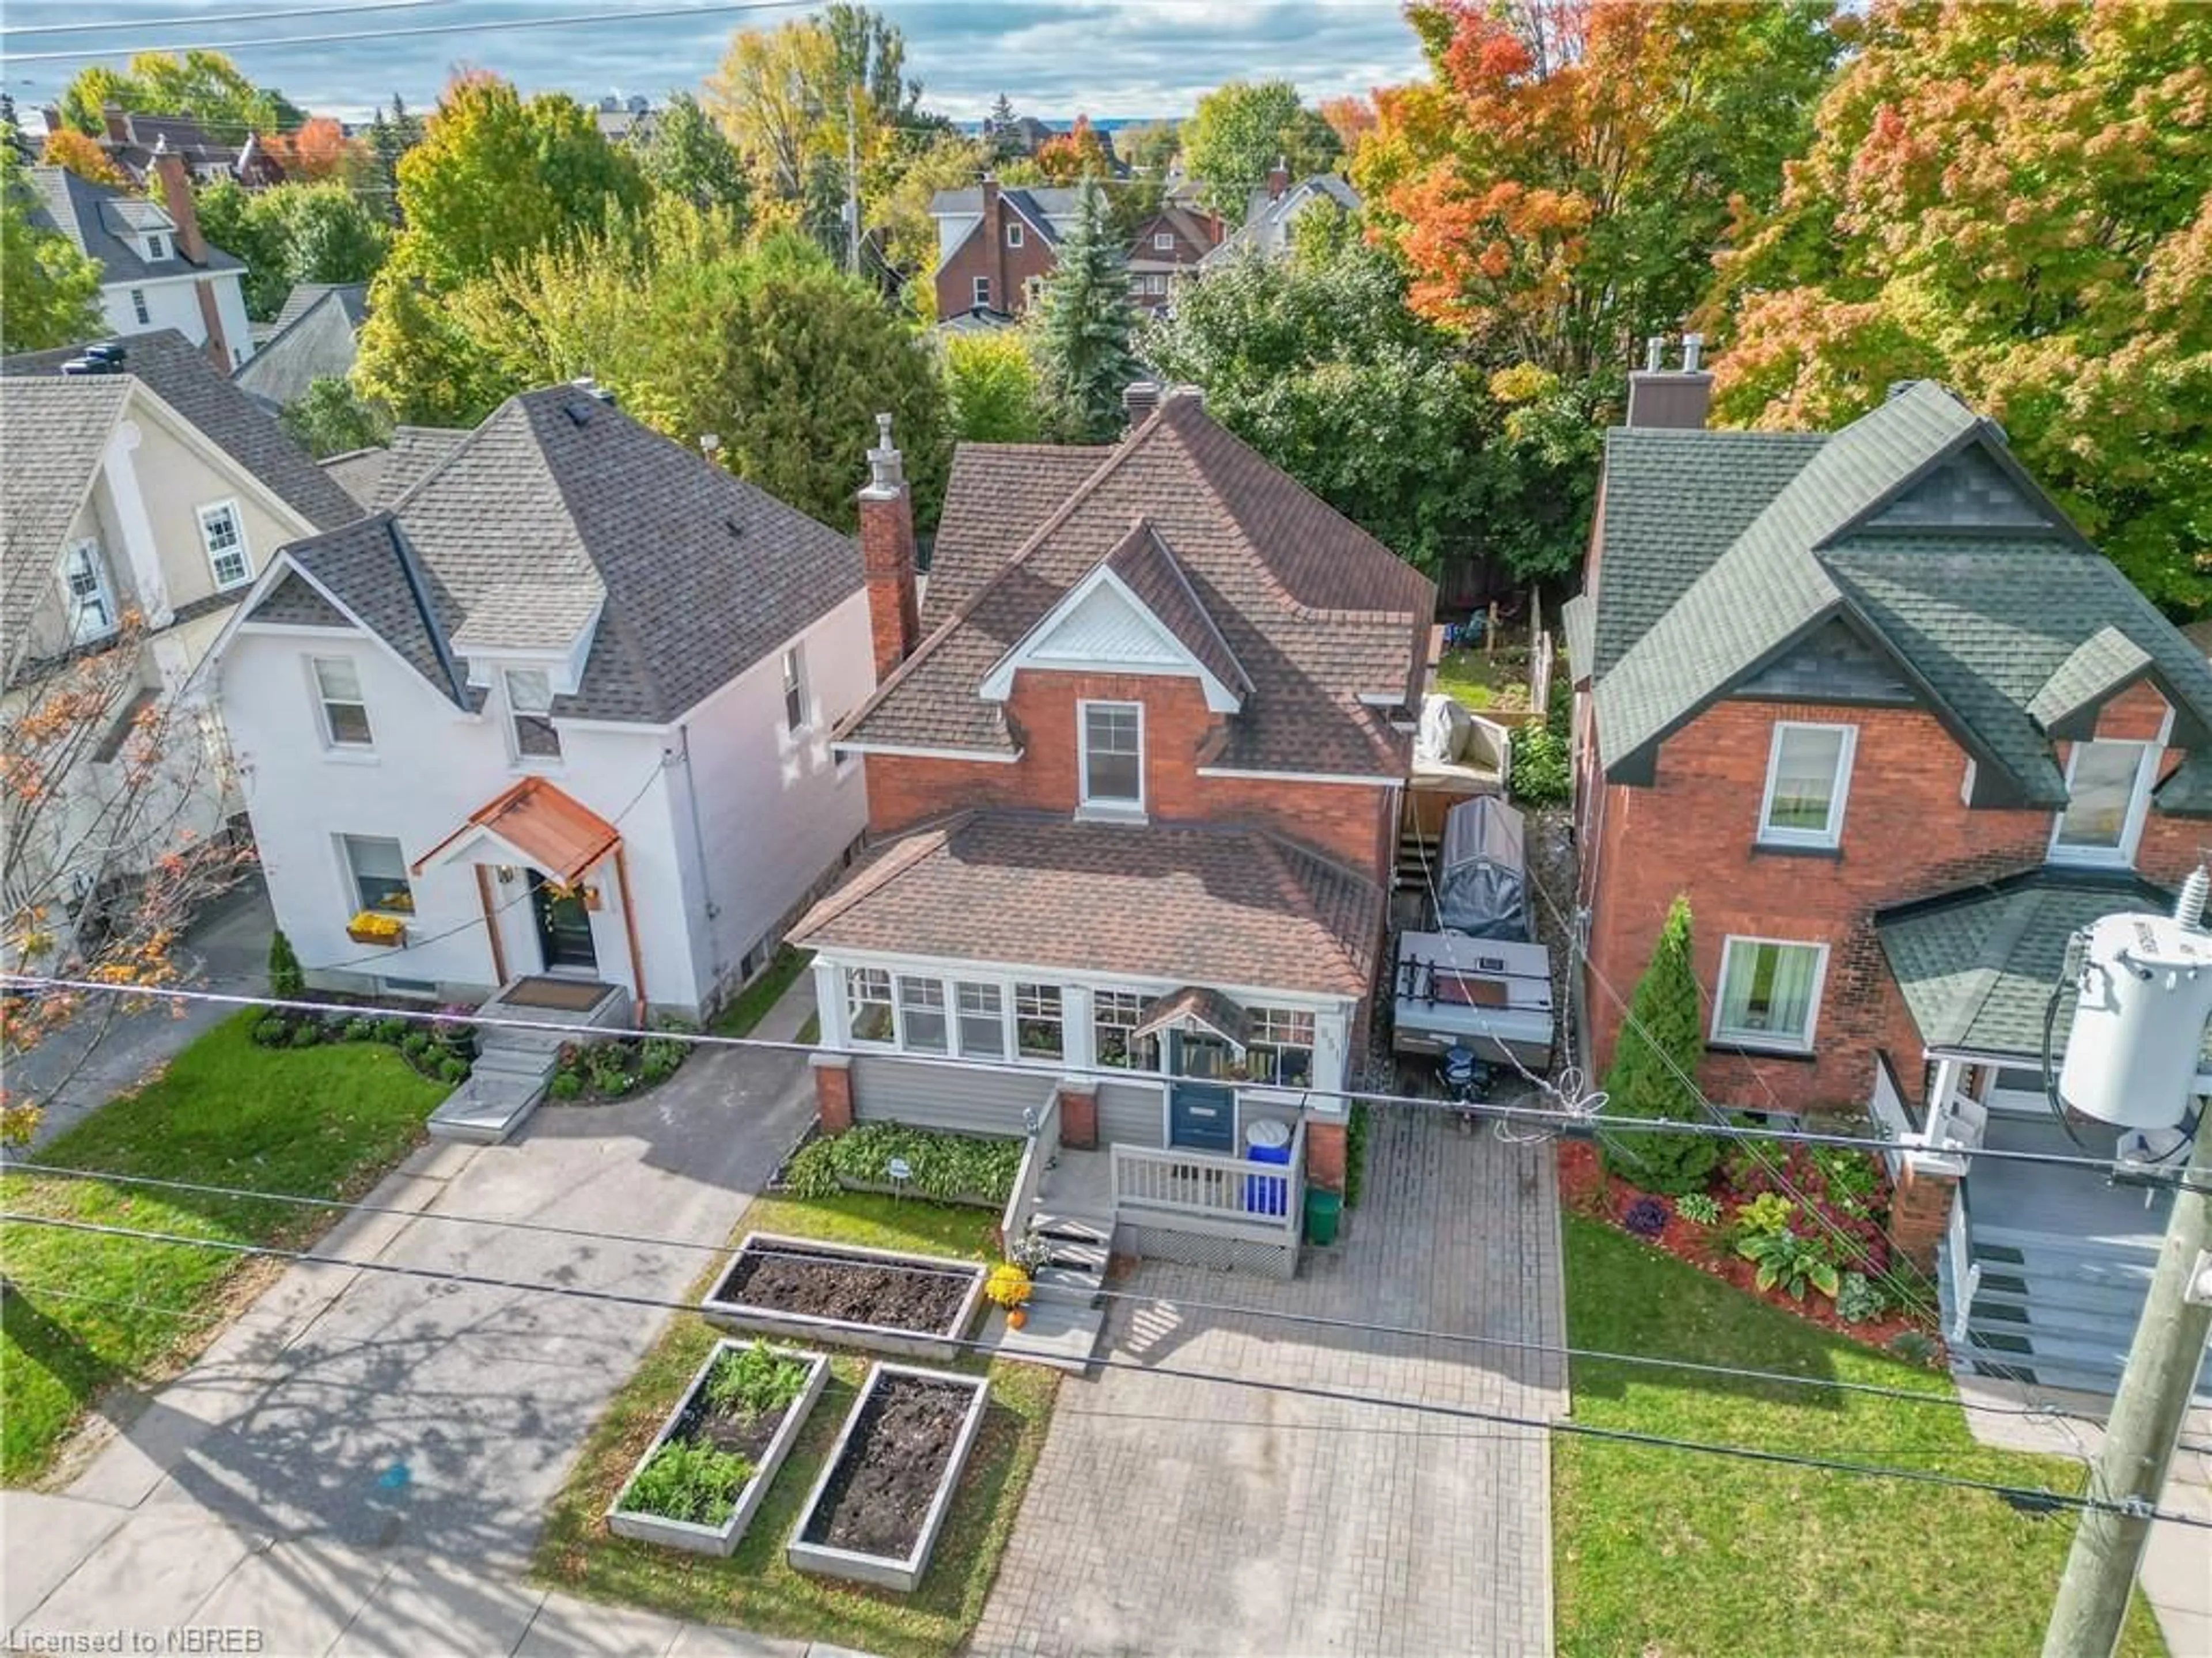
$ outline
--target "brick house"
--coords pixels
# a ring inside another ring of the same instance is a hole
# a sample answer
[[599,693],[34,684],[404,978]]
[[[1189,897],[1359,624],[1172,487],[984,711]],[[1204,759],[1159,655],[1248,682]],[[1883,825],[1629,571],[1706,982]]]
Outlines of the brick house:
[[1690,899],[1708,1043],[1698,1081],[1712,1101],[1791,1114],[1867,1110],[1922,1149],[1900,1161],[1899,1242],[1924,1253],[1945,1236],[1944,1282],[1966,1354],[2016,1355],[2040,1315],[2044,1381],[2091,1387],[2114,1371],[2133,1307],[2054,1327],[2045,1276],[2087,1276],[2141,1259],[2158,1211],[2054,1169],[1987,1162],[1973,1175],[1973,1222],[1950,1193],[1980,1145],[2069,1149],[2045,1100],[2043,1015],[2074,931],[2109,913],[2172,908],[2170,891],[2197,861],[2212,810],[2212,676],[2203,656],[2089,544],[2014,459],[2001,429],[1932,381],[1900,385],[1884,404],[1835,434],[1703,430],[1710,377],[1694,370],[1632,375],[1627,427],[1609,434],[1583,596],[1565,616],[1576,689],[1575,768],[1585,959],[1578,993],[1596,1075],[1611,1062],[1625,1005],[1675,895]]
[[1176,277],[1192,273],[1224,238],[1225,228],[1218,216],[1171,203],[1137,228],[1130,241],[1129,264],[1133,300],[1143,313],[1154,313],[1167,310]]
[[879,689],[836,733],[839,752],[866,756],[872,857],[793,932],[812,949],[823,1025],[817,1078],[823,1121],[833,1129],[866,1117],[1003,1134],[1052,1114],[1066,1155],[1112,1146],[1112,1217],[1212,1233],[1216,1260],[1257,1234],[1268,1266],[1283,1264],[1284,1199],[1255,1216],[1244,1186],[1225,1175],[1260,1122],[1279,1124],[1304,1178],[1341,1189],[1346,1111],[1337,1098],[1363,1055],[1403,787],[1434,594],[1428,580],[1208,418],[1196,396],[1135,388],[1130,434],[1101,448],[962,445],[956,456],[924,606],[915,600],[912,520],[895,450],[876,449],[860,504]]
[[[1081,191],[1076,188],[1006,186],[987,175],[976,188],[937,192],[930,209],[939,230],[939,264],[934,280],[938,316],[942,319],[971,316],[996,319],[1017,319],[1027,313],[1057,264],[1058,247],[1079,207]],[[1166,306],[1174,275],[1194,269],[1220,240],[1224,230],[1218,218],[1192,209],[1170,205],[1146,222],[1133,237],[1127,254],[1133,299],[1142,310],[1157,311]]]

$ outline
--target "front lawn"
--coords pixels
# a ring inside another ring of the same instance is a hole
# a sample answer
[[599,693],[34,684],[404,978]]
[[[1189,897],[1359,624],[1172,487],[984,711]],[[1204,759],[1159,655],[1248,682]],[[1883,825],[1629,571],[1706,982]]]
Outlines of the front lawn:
[[[425,1119],[447,1089],[420,1075],[398,1051],[369,1042],[296,1048],[257,1047],[249,1034],[259,1015],[250,1011],[214,1028],[181,1052],[155,1082],[112,1101],[38,1152],[39,1163],[338,1199],[361,1196],[416,1141]],[[0,1479],[16,1485],[47,1473],[88,1406],[111,1384],[159,1382],[204,1345],[236,1309],[242,1290],[268,1266],[231,1253],[18,1224],[0,1227],[0,1263],[15,1288],[0,1309]],[[333,1210],[292,1203],[170,1193],[97,1181],[0,1173],[0,1196],[8,1210],[230,1241],[300,1248],[339,1218]]]
[[[1862,1654],[1999,1655],[2036,1651],[2073,1531],[2069,1515],[2027,1515],[1990,1495],[1558,1435],[1554,1439],[1553,1492],[1559,1650],[1564,1658],[1816,1657]],[[1573,1418],[1578,1423],[2080,1492],[2086,1470],[2072,1461],[1985,1448],[1972,1440],[1960,1410],[1883,1398],[1577,1359],[1571,1366]],[[1948,1379],[1803,1322],[1595,1221],[1565,1218],[1567,1325],[1571,1345],[1953,1394]],[[2138,1597],[2119,1650],[2136,1658],[2164,1652],[2149,1612]]]
[[[1059,1377],[1051,1370],[969,1357],[952,1368],[989,1374],[993,1400],[921,1587],[906,1596],[794,1572],[784,1561],[788,1538],[872,1361],[833,1347],[833,1376],[738,1550],[725,1561],[616,1538],[604,1526],[605,1511],[720,1333],[694,1315],[682,1314],[597,1423],[550,1517],[536,1559],[538,1575],[561,1588],[688,1618],[848,1647],[893,1658],[940,1658],[957,1651],[981,1614],[1044,1439]],[[821,1200],[759,1199],[747,1211],[736,1232],[769,1231],[864,1245],[990,1259],[993,1215],[984,1210],[848,1193]],[[717,1262],[694,1294],[722,1269]]]
[[1480,647],[1447,651],[1441,656],[1435,671],[1435,689],[1454,697],[1471,710],[1509,721],[1528,712],[1529,652],[1525,645],[1502,646],[1493,653],[1486,655]]

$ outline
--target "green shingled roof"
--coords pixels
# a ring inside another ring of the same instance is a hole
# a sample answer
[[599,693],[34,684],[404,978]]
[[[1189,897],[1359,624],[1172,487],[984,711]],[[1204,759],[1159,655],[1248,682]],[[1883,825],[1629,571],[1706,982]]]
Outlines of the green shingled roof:
[[[2052,749],[2052,728],[2139,675],[2149,674],[2178,709],[2177,741],[2202,741],[2212,722],[2212,671],[2201,654],[2070,525],[2011,459],[2000,431],[1933,382],[1918,382],[1835,434],[1790,434],[1787,449],[1743,440],[1782,435],[1690,432],[1615,433],[1608,445],[1595,631],[1599,738],[1607,770],[1631,776],[1666,734],[1832,617],[1843,616],[1889,651],[1984,772],[1981,799],[2051,808],[2064,804],[2065,783]],[[2161,811],[2212,813],[2212,775],[2186,765],[2158,793]]]
[[[1875,917],[1880,943],[1925,1045],[2002,1057],[2040,1056],[2045,1006],[2063,971],[2068,938],[2105,915],[2132,911],[2171,912],[2172,896],[2139,879],[2039,870],[1959,896],[1900,906]],[[2054,1048],[2061,1051],[2072,1012],[2071,997],[2063,1002],[2054,1035]]]

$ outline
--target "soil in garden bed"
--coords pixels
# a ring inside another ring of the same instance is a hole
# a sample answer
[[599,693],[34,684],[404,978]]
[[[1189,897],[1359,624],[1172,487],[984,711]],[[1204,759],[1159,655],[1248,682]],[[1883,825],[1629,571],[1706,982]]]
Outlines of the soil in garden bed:
[[948,1268],[910,1268],[777,1244],[772,1254],[758,1250],[743,1252],[716,1291],[714,1299],[816,1316],[933,1333],[951,1332],[973,1280]]
[[950,1459],[974,1394],[969,1388],[915,1376],[888,1374],[877,1385],[817,1508],[803,1541],[893,1558],[903,1558],[913,1551]]
[[720,1407],[707,1397],[703,1388],[678,1423],[671,1439],[695,1442],[704,1441],[720,1451],[738,1454],[757,1469],[772,1440],[788,1413],[789,1406],[763,1413]]

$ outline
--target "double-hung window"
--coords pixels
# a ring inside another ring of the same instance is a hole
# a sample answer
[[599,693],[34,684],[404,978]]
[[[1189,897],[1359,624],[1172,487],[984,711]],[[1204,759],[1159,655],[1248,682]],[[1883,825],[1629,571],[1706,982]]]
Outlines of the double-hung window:
[[129,298],[136,321],[141,326],[149,325],[151,321],[150,313],[144,290],[135,288],[129,290]]
[[514,753],[518,758],[558,758],[562,753],[561,738],[551,717],[552,694],[549,673],[544,670],[506,670],[503,676]]
[[359,910],[399,915],[411,915],[416,908],[408,879],[404,855],[398,840],[386,838],[348,835],[342,837],[344,856]]
[[972,301],[975,307],[980,309],[990,307],[992,293],[990,279],[987,276],[977,276],[973,279],[972,292]]
[[312,659],[312,668],[322,710],[325,738],[332,747],[364,748],[373,747],[373,734],[356,663],[350,658],[317,658]]
[[1731,937],[1724,942],[1719,993],[1714,1013],[1713,1038],[1717,1042],[1799,1051],[1811,1048],[1827,951],[1822,944]]
[[1316,1019],[1311,1012],[1255,1007],[1250,1010],[1250,1044],[1247,1054],[1248,1069],[1253,1080],[1284,1087],[1307,1087],[1312,1083]]
[[204,505],[197,509],[202,540],[218,588],[229,588],[250,580],[252,571],[238,505],[234,501]]
[[1064,1020],[1062,993],[1057,986],[1018,983],[1014,987],[1017,1052],[1020,1058],[1058,1061],[1064,1057]]
[[800,647],[793,646],[783,653],[781,665],[783,703],[787,732],[796,734],[806,725],[807,701],[804,663]]
[[1137,703],[1085,701],[1079,705],[1082,805],[1128,812],[1141,811],[1144,802],[1142,774],[1142,707]]
[[2147,742],[2100,740],[2076,742],[2072,747],[2067,771],[2068,805],[2057,817],[2047,857],[2050,862],[2114,866],[2131,865],[2143,823],[2159,746]]
[[896,1039],[890,975],[885,969],[869,968],[848,968],[844,971],[848,1035],[854,1042],[890,1044]]
[[69,605],[70,637],[74,644],[84,644],[112,635],[118,625],[116,605],[98,543],[88,539],[70,548],[64,556],[63,569],[64,585]]
[[1172,252],[1176,246],[1176,240],[1172,232],[1162,231],[1154,233],[1152,241],[1153,250],[1160,252]]
[[1838,845],[1855,746],[1855,726],[1782,722],[1774,726],[1758,837],[1764,845],[1833,847]]
[[168,251],[164,236],[157,233],[149,233],[146,238],[146,258],[150,261],[159,261],[168,258]]
[[948,1053],[947,1014],[945,986],[941,981],[900,975],[897,980],[898,999],[902,1048],[913,1052],[943,1054]]
[[1006,1056],[1003,996],[1000,987],[994,984],[960,982],[955,987],[960,1054],[967,1058],[1002,1060]]
[[1005,246],[1010,249],[1019,249],[1024,246],[1024,229],[1019,222],[1009,222],[1006,224]]
[[1094,1046],[1097,1062],[1100,1066],[1149,1071],[1158,1070],[1158,1044],[1157,1035],[1137,1036],[1133,1034],[1140,1019],[1148,999],[1138,993],[1100,991],[1093,993]]

